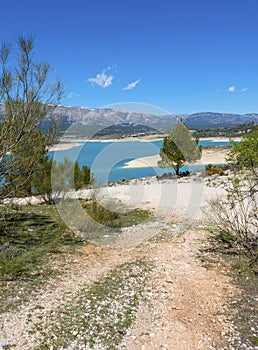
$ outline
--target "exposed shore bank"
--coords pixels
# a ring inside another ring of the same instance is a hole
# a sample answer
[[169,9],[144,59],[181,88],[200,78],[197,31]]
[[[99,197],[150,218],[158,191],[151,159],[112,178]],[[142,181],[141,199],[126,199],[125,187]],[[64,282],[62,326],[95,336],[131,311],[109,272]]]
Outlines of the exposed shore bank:
[[[84,143],[91,142],[99,142],[103,143],[118,142],[149,142],[162,141],[163,139],[164,138],[159,135],[154,136],[153,134],[152,138],[151,136],[142,138],[138,137],[127,137],[119,139],[90,139],[84,138],[72,139],[66,138],[62,140],[61,141],[61,142],[51,147],[50,151],[55,151],[66,150],[71,149],[71,148],[80,146]],[[218,142],[228,142],[229,140],[228,138],[216,137],[211,137],[207,138],[200,138],[200,141],[209,140],[207,141]],[[233,138],[234,141],[240,141],[240,138]]]
[[[226,159],[226,156],[228,152],[228,148],[224,147],[218,147],[220,146],[216,147],[213,147],[203,148],[202,155],[201,159],[197,162],[194,164],[221,164],[225,163]],[[139,168],[152,167],[156,167],[160,158],[161,160],[160,155],[153,155],[155,156],[150,156],[138,158],[127,162],[123,168]]]

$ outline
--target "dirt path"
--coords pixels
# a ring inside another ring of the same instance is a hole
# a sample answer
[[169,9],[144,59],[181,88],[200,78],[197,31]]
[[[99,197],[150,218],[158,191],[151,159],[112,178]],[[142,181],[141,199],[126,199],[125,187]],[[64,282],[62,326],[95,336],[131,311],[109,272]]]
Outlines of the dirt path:
[[[121,239],[117,247],[99,247],[92,245],[84,248],[75,255],[59,262],[55,267],[63,270],[62,277],[46,285],[45,290],[33,297],[30,302],[22,306],[17,312],[2,314],[1,339],[8,344],[17,344],[17,349],[35,349],[35,335],[31,335],[31,331],[36,323],[47,318],[50,313],[54,313],[57,308],[68,303],[82,287],[106,276],[109,271],[125,262],[144,257],[151,261],[153,266],[138,309],[135,322],[125,335],[119,349],[149,350],[153,349],[190,350],[202,350],[218,348],[223,349],[226,342],[224,335],[229,330],[230,326],[226,319],[227,304],[230,297],[235,291],[228,277],[220,273],[217,269],[209,270],[202,266],[201,261],[198,257],[199,252],[206,244],[206,232],[199,230],[193,230],[189,229],[181,235],[175,235],[176,227],[164,221],[157,225],[149,224],[144,226],[134,227],[126,231],[126,236],[129,240],[126,248]],[[153,238],[136,245],[134,238],[140,235],[144,230],[146,238]],[[150,236],[146,233],[152,229]],[[156,240],[153,231],[158,235]]]
[[208,270],[202,266],[197,256],[199,249],[206,245],[205,240],[206,233],[201,231],[189,230],[182,235],[168,242],[152,244],[149,248],[148,253],[155,263],[155,267],[146,290],[146,301],[142,302],[137,314],[137,320],[124,339],[119,349],[133,349],[138,350],[164,349],[183,350],[223,348],[225,341],[224,335],[231,329],[227,321],[226,316],[228,298],[236,292],[225,275],[221,275],[217,270]]

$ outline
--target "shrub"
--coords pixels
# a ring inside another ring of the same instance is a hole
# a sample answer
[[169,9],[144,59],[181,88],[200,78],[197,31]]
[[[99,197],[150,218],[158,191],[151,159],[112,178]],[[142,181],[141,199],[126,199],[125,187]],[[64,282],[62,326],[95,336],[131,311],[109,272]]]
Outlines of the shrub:
[[219,199],[210,202],[210,206],[212,214],[212,219],[217,228],[221,237],[231,237],[230,244],[235,247],[237,252],[245,255],[250,260],[250,266],[254,266],[256,264],[258,256],[258,204],[257,200],[258,194],[258,184],[251,175],[251,173],[246,171],[243,173],[236,173],[225,181],[215,183],[225,190],[225,195]]

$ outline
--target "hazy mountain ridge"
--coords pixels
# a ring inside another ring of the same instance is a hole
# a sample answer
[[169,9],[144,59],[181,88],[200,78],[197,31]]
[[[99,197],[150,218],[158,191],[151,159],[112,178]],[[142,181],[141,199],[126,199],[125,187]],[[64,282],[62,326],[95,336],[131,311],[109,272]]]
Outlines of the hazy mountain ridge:
[[[124,124],[128,123],[144,125],[162,131],[166,131],[172,128],[176,121],[180,118],[186,123],[189,128],[197,128],[201,129],[206,128],[212,128],[232,126],[236,126],[242,124],[247,124],[253,122],[258,123],[258,114],[254,113],[246,114],[220,113],[212,112],[201,112],[188,115],[186,114],[157,115],[145,113],[137,113],[123,110],[105,109],[92,109],[76,106],[58,106],[54,112],[65,129],[75,123],[82,126],[83,128],[98,129],[107,127],[118,124]],[[0,117],[4,117],[4,104],[0,103]]]
[[199,129],[208,128],[227,127],[232,126],[236,126],[242,124],[246,124],[254,122],[258,124],[258,114],[255,113],[251,114],[241,114],[225,113],[205,112],[202,112],[189,115],[184,118],[183,119],[189,128],[201,128]]
[[74,123],[83,125],[84,131],[87,127],[94,130],[108,127],[113,125],[130,123],[144,125],[158,130],[159,131],[166,131],[172,128],[179,118],[183,120],[189,128],[196,129],[213,128],[235,126],[242,124],[247,124],[253,122],[258,123],[258,114],[254,113],[246,114],[220,113],[210,112],[201,112],[189,115],[185,114],[157,115],[145,113],[139,113],[122,110],[106,109],[90,109],[83,107],[74,107],[58,106],[55,113],[59,116],[61,122],[68,126]]

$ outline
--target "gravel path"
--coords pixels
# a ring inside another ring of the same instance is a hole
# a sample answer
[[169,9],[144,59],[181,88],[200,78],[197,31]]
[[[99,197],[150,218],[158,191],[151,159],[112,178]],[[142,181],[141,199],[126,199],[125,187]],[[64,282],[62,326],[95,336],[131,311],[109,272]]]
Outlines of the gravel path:
[[[228,298],[235,292],[228,278],[215,269],[211,271],[201,266],[200,260],[197,256],[199,249],[206,245],[205,231],[189,229],[183,233],[177,231],[178,225],[169,223],[165,220],[156,224],[150,223],[127,229],[124,238],[114,247],[100,247],[93,245],[84,248],[73,256],[69,256],[65,261],[55,263],[64,271],[61,277],[46,284],[44,290],[32,297],[30,301],[20,307],[16,312],[1,314],[1,334],[2,344],[16,344],[16,349],[51,349],[51,345],[43,346],[42,339],[57,337],[56,332],[58,328],[60,313],[67,309],[72,310],[71,305],[78,295],[85,295],[84,303],[89,296],[88,292],[91,285],[104,280],[114,269],[118,269],[125,263],[133,263],[141,259],[148,261],[152,267],[146,278],[146,283],[137,300],[137,308],[132,311],[132,326],[122,332],[123,338],[119,346],[114,346],[111,338],[109,345],[101,342],[90,347],[77,342],[76,331],[74,336],[75,340],[72,347],[65,347],[54,345],[52,349],[142,349],[213,349],[219,344],[219,350],[223,348],[230,325],[227,321],[226,316]],[[113,314],[115,309],[123,310],[123,282],[116,293],[120,293],[119,299],[108,313]],[[152,231],[151,235],[146,234],[146,240],[137,245],[133,244],[133,238],[148,230]],[[131,285],[135,294],[139,285],[135,281],[131,282],[127,275],[120,277],[129,283],[125,293]],[[67,322],[75,319],[73,311]],[[127,236],[127,246],[123,245]],[[122,304],[117,308],[117,302]]]

